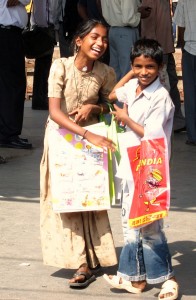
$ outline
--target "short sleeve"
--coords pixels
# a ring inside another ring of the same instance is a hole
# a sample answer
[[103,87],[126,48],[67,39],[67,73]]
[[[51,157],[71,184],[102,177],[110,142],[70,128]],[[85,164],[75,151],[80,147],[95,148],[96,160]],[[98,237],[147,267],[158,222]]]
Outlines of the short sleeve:
[[65,68],[64,61],[67,59],[56,59],[53,63],[50,69],[49,77],[48,82],[48,97],[56,98],[60,98],[60,99],[64,98],[63,90],[64,90],[65,72]]
[[101,87],[100,90],[99,94],[100,94],[101,101],[107,101],[110,93],[114,87],[116,83],[116,75],[114,69],[105,65],[104,79]]
[[121,87],[116,89],[115,91],[116,95],[118,101],[124,103],[128,105],[128,94],[132,89],[131,81],[128,82]]

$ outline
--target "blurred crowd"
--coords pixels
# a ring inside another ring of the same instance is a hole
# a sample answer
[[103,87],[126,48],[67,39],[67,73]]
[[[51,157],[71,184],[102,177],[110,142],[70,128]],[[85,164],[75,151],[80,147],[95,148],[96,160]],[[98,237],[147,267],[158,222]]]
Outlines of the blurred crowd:
[[[27,24],[27,13],[33,26],[35,24],[42,27],[54,26],[56,34],[56,42],[59,44],[61,57],[68,57],[73,54],[72,41],[76,29],[81,22],[90,19],[103,20],[109,29],[109,46],[103,58],[103,62],[114,68],[116,75],[118,81],[131,69],[130,60],[130,51],[134,43],[140,38],[152,38],[157,40],[163,48],[164,52],[164,66],[160,76],[162,82],[170,92],[170,95],[175,106],[174,132],[178,132],[188,130],[188,140],[195,143],[196,139],[195,102],[195,98],[192,93],[191,109],[189,106],[187,92],[187,83],[184,87],[185,93],[185,118],[182,113],[180,95],[177,84],[178,80],[174,58],[175,46],[184,48],[184,32],[180,29],[187,25],[183,22],[179,21],[179,17],[175,18],[176,9],[178,5],[178,1],[174,0],[159,0],[155,1],[149,0],[120,1],[98,0],[22,0],[20,1],[2,0],[2,13],[0,17],[0,28],[1,40],[4,41],[1,51],[1,76],[7,73],[7,82],[2,81],[0,86],[2,97],[0,104],[0,143],[1,147],[16,147],[29,149],[32,145],[27,140],[20,137],[22,127],[26,80],[24,65],[24,54],[22,48],[22,41],[21,34],[22,30]],[[32,101],[32,109],[40,110],[48,110],[48,77],[53,55],[53,48],[49,54],[35,59]],[[186,1],[181,1],[179,10],[185,9]],[[9,58],[10,68],[5,67],[3,63]],[[20,87],[20,92],[15,90],[15,79]],[[15,41],[15,50],[9,48],[9,42],[13,45],[13,41]],[[190,51],[185,50],[195,57],[195,49]],[[118,11],[119,2],[122,2],[121,11]],[[11,73],[8,69],[13,69],[17,71]],[[9,83],[14,81],[13,88]],[[185,120],[187,114],[189,114],[189,118]],[[189,33],[185,36],[190,38]],[[190,27],[185,29],[191,31]],[[193,43],[195,38],[193,33]],[[17,57],[17,66],[15,57]],[[178,11],[178,15],[182,13]]]

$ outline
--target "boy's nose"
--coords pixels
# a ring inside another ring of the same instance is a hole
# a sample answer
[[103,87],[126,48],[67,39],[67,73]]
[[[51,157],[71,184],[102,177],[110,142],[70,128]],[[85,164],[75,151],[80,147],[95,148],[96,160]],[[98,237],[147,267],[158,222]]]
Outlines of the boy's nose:
[[146,68],[142,68],[141,70],[141,74],[145,75],[146,73],[147,75],[147,71],[148,72]]

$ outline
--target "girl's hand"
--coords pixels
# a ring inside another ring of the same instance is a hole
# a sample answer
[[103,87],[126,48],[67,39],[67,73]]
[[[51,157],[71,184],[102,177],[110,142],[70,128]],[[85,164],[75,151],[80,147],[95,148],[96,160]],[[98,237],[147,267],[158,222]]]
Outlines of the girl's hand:
[[125,103],[124,106],[122,109],[120,108],[115,104],[114,105],[115,111],[114,111],[110,113],[114,115],[114,119],[119,123],[123,123],[123,125],[127,124],[127,120],[129,119],[128,112],[128,107]]
[[77,123],[77,124],[83,121],[88,121],[90,115],[92,111],[93,105],[89,104],[85,104],[87,105],[83,105],[80,109],[78,108],[69,113],[69,116],[74,116],[75,114],[75,123]]
[[87,131],[86,135],[85,133],[85,138],[91,143],[96,146],[103,148],[105,148],[105,147],[109,149],[114,152],[116,150],[116,146],[114,142],[111,140],[103,136],[95,134],[89,131]]

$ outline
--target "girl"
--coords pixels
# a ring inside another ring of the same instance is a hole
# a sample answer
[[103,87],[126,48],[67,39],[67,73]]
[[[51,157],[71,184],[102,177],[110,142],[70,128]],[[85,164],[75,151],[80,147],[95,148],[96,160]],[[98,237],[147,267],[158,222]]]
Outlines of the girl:
[[57,59],[53,64],[50,71],[49,82],[49,112],[50,114],[46,129],[44,145],[44,151],[41,163],[41,238],[44,263],[48,265],[57,266],[61,268],[74,269],[80,266],[77,272],[69,282],[70,287],[84,287],[94,280],[95,276],[91,272],[90,268],[95,268],[99,266],[111,266],[117,263],[116,255],[111,231],[107,213],[106,211],[78,212],[72,213],[54,213],[51,207],[51,199],[48,154],[48,128],[52,126],[56,128],[60,127],[65,128],[81,136],[97,146],[104,147],[114,150],[115,146],[113,142],[105,137],[93,133],[84,129],[83,126],[94,124],[98,122],[99,114],[107,111],[107,105],[104,103],[115,84],[115,75],[113,69],[98,61],[106,50],[108,42],[107,35],[107,28],[101,22],[94,20],[89,20],[81,26],[76,34],[74,40],[76,53],[73,57]]

